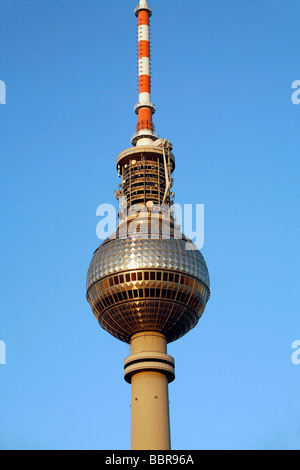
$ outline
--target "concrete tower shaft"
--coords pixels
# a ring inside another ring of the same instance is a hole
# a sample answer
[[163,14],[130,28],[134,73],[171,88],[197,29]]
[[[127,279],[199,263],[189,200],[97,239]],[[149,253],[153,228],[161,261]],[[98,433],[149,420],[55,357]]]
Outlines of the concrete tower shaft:
[[125,380],[131,384],[131,448],[137,450],[167,450],[171,448],[170,431],[169,402],[168,383],[174,380],[175,376],[174,371],[174,359],[167,354],[167,344],[164,335],[154,332],[142,332],[133,336],[131,342],[131,356],[125,360]]

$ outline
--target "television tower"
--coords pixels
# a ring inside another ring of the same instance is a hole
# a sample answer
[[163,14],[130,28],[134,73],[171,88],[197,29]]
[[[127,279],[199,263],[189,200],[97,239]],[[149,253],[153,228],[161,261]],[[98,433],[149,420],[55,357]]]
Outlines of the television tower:
[[171,209],[174,199],[172,174],[175,168],[175,159],[170,141],[159,138],[155,132],[152,118],[156,109],[151,100],[150,47],[150,19],[152,11],[146,0],[141,0],[134,12],[138,19],[139,102],[134,106],[138,118],[137,129],[131,140],[132,147],[121,152],[117,158],[117,172],[122,181],[119,190],[114,193],[121,202],[117,232],[103,242],[95,252],[89,267],[87,277],[87,299],[101,327],[116,338],[131,345],[131,355],[125,359],[124,378],[131,386],[131,450],[170,450],[170,431],[168,385],[175,377],[174,359],[167,353],[167,344],[180,338],[196,326],[204,311],[210,295],[209,273],[204,258],[193,242],[180,233]]

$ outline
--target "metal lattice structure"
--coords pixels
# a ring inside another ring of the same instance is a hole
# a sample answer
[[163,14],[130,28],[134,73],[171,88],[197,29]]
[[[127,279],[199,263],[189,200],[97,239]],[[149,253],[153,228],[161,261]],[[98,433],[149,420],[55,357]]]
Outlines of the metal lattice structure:
[[119,175],[122,177],[121,192],[122,197],[127,199],[127,208],[137,204],[141,204],[146,205],[148,201],[160,206],[163,204],[172,205],[172,199],[171,190],[173,183],[173,179],[171,176],[175,168],[175,158],[172,152],[172,146],[169,142],[160,140],[150,147],[142,147],[138,146],[134,149],[130,149],[126,150],[119,155],[117,159],[117,167]]

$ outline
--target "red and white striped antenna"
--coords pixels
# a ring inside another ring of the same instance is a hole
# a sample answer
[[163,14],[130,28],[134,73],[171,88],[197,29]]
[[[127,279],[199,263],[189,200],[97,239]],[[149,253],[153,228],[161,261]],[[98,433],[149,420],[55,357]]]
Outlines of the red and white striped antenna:
[[137,146],[144,145],[148,145],[158,138],[157,134],[154,131],[153,121],[152,117],[156,110],[155,106],[151,101],[151,82],[150,59],[150,18],[152,15],[152,8],[147,4],[147,0],[141,0],[135,10],[135,14],[138,19],[138,64],[139,86],[139,101],[134,108],[138,118],[137,131],[132,140],[132,144]]

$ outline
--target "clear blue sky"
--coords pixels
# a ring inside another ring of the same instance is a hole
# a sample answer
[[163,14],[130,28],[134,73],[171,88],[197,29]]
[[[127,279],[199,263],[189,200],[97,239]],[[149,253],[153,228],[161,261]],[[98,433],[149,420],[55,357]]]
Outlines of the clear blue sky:
[[[172,449],[300,449],[300,366],[291,364],[292,342],[300,338],[299,299],[299,191],[300,105],[291,104],[292,82],[300,79],[299,0],[152,0],[153,100],[157,107],[155,118],[157,133],[173,142],[177,165],[175,176],[176,203],[205,204],[205,244],[203,250],[210,272],[212,297],[197,328],[168,348],[176,360],[176,380],[170,385]],[[85,298],[85,277],[92,254],[100,242],[96,236],[96,207],[103,203],[114,203],[114,192],[119,182],[115,168],[117,154],[128,147],[137,122],[132,108],[137,101],[136,20],[132,12],[138,0],[1,0],[1,60],[0,77],[7,85],[7,104],[0,106],[1,269],[0,339],[6,343],[7,365],[0,365],[0,449],[128,449],[130,445],[130,387],[123,381],[123,360],[128,354],[128,346],[112,338],[99,327]]]

